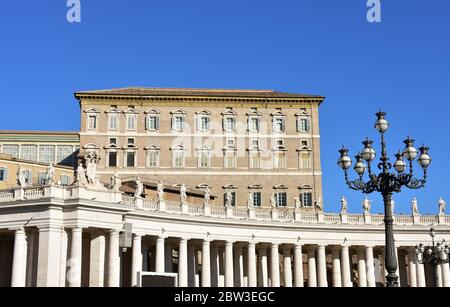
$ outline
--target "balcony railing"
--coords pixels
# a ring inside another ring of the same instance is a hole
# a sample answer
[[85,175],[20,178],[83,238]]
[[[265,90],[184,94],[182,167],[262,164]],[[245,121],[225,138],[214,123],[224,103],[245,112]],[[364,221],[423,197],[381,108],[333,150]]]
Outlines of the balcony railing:
[[[231,207],[204,205],[165,201],[160,203],[152,199],[137,198],[109,190],[97,191],[75,186],[66,187],[60,186],[36,186],[22,189],[18,188],[4,190],[0,190],[0,206],[13,202],[28,202],[45,198],[68,199],[76,198],[113,204],[139,210],[147,211],[156,214],[163,212],[167,214],[202,217],[222,218],[239,220],[260,221],[289,222],[315,224],[340,224],[359,225],[363,224],[380,225],[384,224],[384,215],[376,214],[340,214],[298,210],[284,207],[275,209],[258,207],[252,208],[245,206]],[[394,224],[398,226],[442,224],[450,226],[450,215],[394,215]]]

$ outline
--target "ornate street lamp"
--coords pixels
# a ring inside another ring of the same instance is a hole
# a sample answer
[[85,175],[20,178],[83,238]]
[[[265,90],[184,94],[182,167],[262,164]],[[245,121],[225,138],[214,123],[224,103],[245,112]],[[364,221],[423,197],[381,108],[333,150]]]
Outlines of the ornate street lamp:
[[441,265],[439,264],[449,263],[449,256],[450,250],[444,239],[440,242],[435,243],[435,239],[436,232],[433,226],[430,230],[430,235],[432,239],[432,246],[425,246],[421,243],[416,246],[416,259],[420,264],[429,263],[434,266]]
[[[386,277],[386,287],[398,287],[398,276],[396,275],[397,263],[393,231],[393,221],[391,201],[393,193],[399,193],[404,186],[410,189],[418,189],[425,186],[427,175],[427,169],[431,162],[431,159],[428,153],[429,148],[424,146],[419,148],[420,155],[417,161],[424,171],[423,179],[417,179],[413,177],[413,162],[419,154],[417,149],[414,146],[414,140],[408,137],[404,142],[406,146],[404,152],[400,152],[396,155],[397,161],[392,165],[389,161],[384,134],[389,129],[389,124],[385,117],[386,113],[381,111],[376,113],[377,119],[375,127],[381,135],[381,153],[380,162],[377,166],[381,173],[375,174],[372,169],[372,164],[376,157],[376,152],[372,147],[373,141],[366,139],[363,143],[364,147],[362,151],[356,155],[356,161],[354,169],[360,178],[353,181],[349,180],[348,170],[352,164],[352,160],[348,155],[348,150],[344,146],[339,152],[341,155],[338,161],[338,165],[344,170],[346,183],[351,189],[361,191],[366,194],[377,192],[381,193],[384,201],[385,222],[385,264],[388,274]],[[364,182],[363,177],[367,170],[369,180]],[[406,172],[407,168],[407,164],[404,160],[405,158],[409,163],[409,172]],[[393,168],[396,170],[397,174],[389,171]]]

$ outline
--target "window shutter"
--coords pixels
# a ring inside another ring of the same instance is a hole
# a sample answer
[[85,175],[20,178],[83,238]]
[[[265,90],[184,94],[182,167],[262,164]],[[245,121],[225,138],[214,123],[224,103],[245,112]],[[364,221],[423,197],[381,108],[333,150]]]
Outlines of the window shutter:
[[197,131],[202,131],[202,116],[198,115],[197,114],[196,121]]
[[173,132],[175,129],[175,123],[174,116],[172,116],[171,119],[171,128]]
[[225,127],[226,129],[225,124],[225,117],[223,117],[222,120],[222,125],[223,131],[227,131],[226,130]]
[[4,177],[5,179],[3,180],[7,181],[8,179],[8,169],[6,168],[4,168]]
[[149,116],[146,116],[145,119],[145,128],[146,130],[150,130],[149,124],[150,120],[149,122]]
[[311,130],[311,126],[309,118],[306,119],[307,125],[307,132],[310,132]]
[[286,130],[286,119],[284,118],[282,118],[282,131],[285,132]]
[[160,126],[160,121],[159,123],[160,119],[159,116],[157,116],[155,117],[156,125],[156,130],[157,130],[161,129],[159,128]]
[[247,119],[247,131],[251,131],[252,130],[250,124],[251,126],[251,119],[249,116]]

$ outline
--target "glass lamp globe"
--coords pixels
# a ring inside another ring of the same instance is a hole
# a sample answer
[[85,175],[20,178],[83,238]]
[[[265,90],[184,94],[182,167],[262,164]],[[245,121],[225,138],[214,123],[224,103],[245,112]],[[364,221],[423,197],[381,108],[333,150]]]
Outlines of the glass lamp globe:
[[412,161],[417,157],[418,153],[417,149],[414,146],[414,140],[408,137],[404,142],[406,146],[404,150],[403,155],[407,160]]
[[366,161],[369,162],[374,160],[376,156],[376,153],[372,146],[373,142],[372,140],[366,139],[366,140],[362,142],[364,146],[364,148],[362,152],[361,153],[362,158]]
[[418,162],[421,167],[425,169],[426,168],[430,165],[432,159],[431,158],[428,154],[429,147],[423,146],[419,148],[419,149],[421,153],[419,157]]
[[366,165],[364,163],[361,155],[359,154],[355,157],[357,161],[355,164],[355,166],[354,168],[357,174],[361,176],[363,175],[366,169]]
[[403,173],[406,169],[406,164],[403,160],[402,155],[402,153],[400,152],[396,154],[397,159],[395,163],[394,162],[394,167],[399,174]]
[[381,111],[377,113],[376,112],[377,119],[377,123],[376,121],[375,127],[379,132],[384,133],[389,128],[389,124],[387,120],[385,118],[386,113]]
[[348,149],[347,149],[343,147],[340,151],[339,149],[339,151],[341,155],[338,161],[338,165],[344,170],[345,170],[349,169],[352,164],[352,160],[351,159],[348,155]]

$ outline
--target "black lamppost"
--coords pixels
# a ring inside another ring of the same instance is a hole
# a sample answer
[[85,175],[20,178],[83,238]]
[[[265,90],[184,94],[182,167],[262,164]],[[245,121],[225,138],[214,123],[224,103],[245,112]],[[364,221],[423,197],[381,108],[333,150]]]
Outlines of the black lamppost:
[[[348,150],[344,147],[339,151],[341,155],[337,164],[345,171],[345,179],[347,184],[351,189],[361,191],[366,194],[377,192],[381,193],[384,201],[384,207],[385,215],[384,219],[385,227],[385,266],[388,273],[386,277],[386,287],[398,287],[398,276],[396,275],[397,265],[397,261],[394,241],[392,207],[391,203],[393,193],[399,193],[403,186],[412,189],[418,189],[425,186],[427,175],[427,169],[432,160],[428,154],[429,148],[424,146],[420,147],[420,155],[417,161],[422,168],[425,176],[420,180],[413,177],[413,162],[418,155],[418,151],[414,146],[414,140],[408,137],[404,142],[406,146],[404,152],[396,154],[397,161],[392,165],[389,161],[384,135],[389,127],[389,123],[385,118],[386,113],[381,111],[376,113],[377,119],[375,127],[381,135],[381,146],[382,150],[380,160],[377,166],[381,172],[378,175],[373,173],[372,164],[376,156],[376,152],[372,147],[373,141],[367,139],[363,142],[364,148],[361,152],[356,155],[356,162],[354,168],[360,178],[352,181],[348,179],[348,169],[352,166],[352,161],[348,154]],[[367,169],[369,180],[364,182],[363,177]],[[404,160],[405,157],[409,162],[409,172],[406,172],[407,164]],[[398,174],[389,172],[394,167]]]

